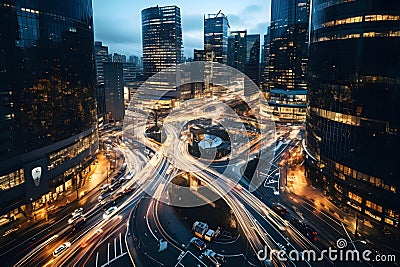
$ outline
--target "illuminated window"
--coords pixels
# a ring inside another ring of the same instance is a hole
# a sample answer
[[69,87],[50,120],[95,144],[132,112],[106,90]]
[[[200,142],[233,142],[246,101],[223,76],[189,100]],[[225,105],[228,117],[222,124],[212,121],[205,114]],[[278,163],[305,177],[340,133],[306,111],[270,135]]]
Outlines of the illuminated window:
[[370,208],[380,213],[382,213],[382,206],[379,205],[368,200],[366,200],[366,207]]
[[92,134],[78,141],[72,145],[59,151],[54,153],[49,156],[49,163],[48,170],[51,170],[69,160],[74,158],[83,152],[88,149],[96,142],[97,138],[97,134],[98,133],[94,132]]
[[393,211],[395,210],[387,209],[385,213],[386,213],[386,215],[397,220],[399,220],[400,218],[399,212]]
[[361,204],[362,202],[362,197],[355,194],[349,191],[348,194],[349,199],[350,199],[357,202]]
[[3,190],[7,190],[14,187],[19,185],[25,182],[24,177],[24,173],[23,169],[22,169],[15,171],[6,175],[4,175],[0,176],[0,189]]
[[376,215],[371,213],[369,210],[365,210],[365,214],[366,214],[372,218],[374,218],[376,220],[381,221],[382,219],[382,218]]

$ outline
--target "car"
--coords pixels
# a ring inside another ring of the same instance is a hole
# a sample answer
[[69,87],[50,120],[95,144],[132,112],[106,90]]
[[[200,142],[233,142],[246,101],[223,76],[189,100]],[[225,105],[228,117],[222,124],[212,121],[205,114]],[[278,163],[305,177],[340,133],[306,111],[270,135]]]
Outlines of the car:
[[272,207],[274,211],[278,214],[282,216],[286,214],[289,211],[286,208],[279,203],[276,203],[276,202],[272,204]]
[[106,183],[108,184],[104,184],[100,189],[102,191],[107,191],[109,189],[110,185],[111,184]]
[[201,251],[206,249],[206,245],[203,241],[196,237],[194,237],[190,240],[190,244],[191,243],[195,246]]
[[316,230],[313,229],[313,228],[302,221],[297,219],[293,217],[293,218],[290,219],[290,222],[303,234],[309,239],[315,242],[318,240],[317,237],[318,234]]
[[77,213],[75,214],[68,220],[68,224],[75,224],[81,221],[85,221],[85,218],[82,213]]
[[79,208],[74,210],[71,215],[73,216],[79,214],[81,214],[83,212],[83,208],[81,207]]
[[120,174],[116,173],[118,174],[114,176],[111,180],[111,186],[110,187],[116,183],[120,181]]
[[53,257],[57,257],[58,256],[64,252],[65,252],[65,250],[71,246],[71,243],[69,242],[65,242],[55,249],[53,253]]
[[123,163],[120,169],[120,171],[125,172],[127,168],[127,163]]
[[194,231],[195,235],[201,238],[203,238],[203,237],[208,230],[208,225],[206,223],[197,221],[193,224],[192,230]]
[[120,187],[121,185],[121,183],[119,182],[117,183],[115,183],[111,185],[109,189],[112,191],[114,191]]
[[223,255],[218,254],[212,250],[210,249],[206,249],[204,253],[203,251],[203,255],[207,257],[214,265],[218,267],[225,263],[225,259]]
[[132,177],[134,176],[135,171],[131,171],[133,170],[129,171],[127,175],[126,175],[121,179],[125,180],[129,180],[133,178]]
[[311,240],[315,242],[318,240],[317,236],[318,234],[316,230],[314,230],[311,226],[307,225],[305,225],[305,227],[304,231],[307,237]]
[[98,201],[101,202],[105,199],[109,197],[110,196],[110,192],[107,191],[103,193],[98,197]]
[[114,212],[116,209],[117,211],[117,207],[115,206],[113,206],[109,208],[104,212],[103,217],[103,219],[105,219],[109,218],[110,214]]

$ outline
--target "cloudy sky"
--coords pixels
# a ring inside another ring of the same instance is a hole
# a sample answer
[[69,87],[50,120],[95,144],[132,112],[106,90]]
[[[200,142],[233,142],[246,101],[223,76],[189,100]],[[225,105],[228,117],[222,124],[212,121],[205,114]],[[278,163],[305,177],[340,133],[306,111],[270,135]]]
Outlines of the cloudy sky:
[[109,46],[109,53],[117,52],[127,55],[142,55],[141,48],[141,10],[145,8],[158,5],[162,6],[171,5],[176,5],[181,8],[183,39],[185,56],[193,57],[193,49],[202,49],[203,45],[203,14],[214,14],[221,10],[227,16],[231,27],[230,30],[242,30],[247,29],[248,33],[253,34],[259,33],[263,37],[270,20],[270,0],[178,0],[174,1],[162,0],[157,1],[151,0],[93,0],[95,40],[104,42],[103,44]]

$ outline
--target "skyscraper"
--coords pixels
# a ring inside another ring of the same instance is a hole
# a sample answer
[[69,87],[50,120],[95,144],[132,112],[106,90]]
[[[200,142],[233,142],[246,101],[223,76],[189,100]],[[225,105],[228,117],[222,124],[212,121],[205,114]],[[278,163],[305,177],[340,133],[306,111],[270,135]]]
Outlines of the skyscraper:
[[105,114],[105,103],[104,80],[104,69],[103,64],[107,62],[108,62],[108,48],[107,46],[103,46],[102,42],[97,41],[96,40],[94,49],[95,55],[95,60],[97,76],[96,96],[97,102],[97,108],[99,120],[103,118]]
[[260,35],[255,34],[251,35],[247,34],[246,30],[242,31],[232,31],[228,39],[228,57],[227,61],[229,66],[233,67],[247,75],[256,85],[259,85],[259,81],[260,45]]
[[182,38],[181,21],[180,8],[176,6],[169,6],[161,7],[157,6],[142,10],[142,34],[143,56],[144,79],[146,79],[160,71],[174,65],[182,63]]
[[126,63],[126,57],[127,56],[123,55],[117,53],[114,53],[113,56],[113,62],[124,63]]
[[79,184],[84,170],[89,169],[97,154],[98,140],[96,121],[96,96],[95,87],[96,79],[94,57],[92,0],[69,1],[35,0],[30,1],[14,0],[2,0],[0,6],[0,143],[0,184],[1,194],[0,201],[1,213],[13,213],[22,211],[27,214],[43,206],[46,201],[50,201],[60,193],[70,188],[72,184]]
[[223,64],[227,64],[228,42],[228,32],[230,27],[228,22],[228,18],[220,11],[216,14],[209,14],[204,17],[204,50],[209,51],[213,51],[215,58],[213,61]]
[[267,91],[268,87],[268,75],[269,71],[270,51],[270,26],[269,27],[268,25],[267,32],[264,36],[264,42],[261,60],[262,60],[261,66],[260,67],[261,75],[260,82],[261,88],[263,92]]
[[358,213],[359,217],[379,229],[390,226],[399,228],[400,206],[399,198],[400,182],[400,174],[397,155],[400,148],[400,56],[399,52],[400,42],[400,1],[340,1],[330,2],[314,0],[311,25],[309,73],[309,93],[307,117],[306,158],[307,174],[313,184],[326,192],[338,205],[346,207],[353,213]]
[[272,0],[271,5],[270,49],[269,59],[268,86],[271,98],[269,102],[276,120],[283,121],[304,122],[305,118],[305,97],[307,86],[306,80],[308,43],[308,34],[309,0]]
[[124,63],[116,62],[108,62],[104,64],[104,74],[105,82],[104,86],[105,90],[106,116],[107,120],[112,122],[124,119],[124,109],[125,111],[124,102],[124,88],[123,69]]
[[260,76],[259,67],[260,69],[260,35],[258,34],[248,34],[246,38],[246,60],[244,73],[258,86],[259,86]]
[[233,31],[231,32],[229,37],[228,38],[228,49],[227,64],[232,67],[235,68],[240,71],[243,72],[245,71],[245,66],[247,59],[247,31],[243,30],[245,31]]
[[107,46],[103,46],[102,42],[96,40],[94,49],[95,53],[95,59],[97,75],[97,83],[100,84],[104,84],[104,74],[103,63],[108,62],[108,48]]

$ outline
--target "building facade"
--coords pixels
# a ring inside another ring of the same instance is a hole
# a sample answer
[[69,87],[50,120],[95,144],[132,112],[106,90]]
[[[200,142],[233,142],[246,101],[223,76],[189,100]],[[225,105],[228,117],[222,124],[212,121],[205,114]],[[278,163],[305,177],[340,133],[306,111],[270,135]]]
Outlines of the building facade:
[[169,6],[161,7],[157,6],[142,10],[142,34],[143,56],[144,79],[146,80],[153,75],[167,68],[182,63],[182,36],[181,21],[180,8],[176,6]]
[[209,51],[213,51],[215,57],[213,61],[223,64],[227,64],[228,44],[228,32],[230,27],[227,16],[225,16],[221,11],[217,14],[209,14],[206,16],[204,16],[204,50]]
[[125,110],[124,101],[124,82],[123,71],[124,63],[116,62],[108,62],[104,64],[104,76],[105,82],[104,86],[105,90],[106,118],[107,122],[114,122],[122,120],[124,117]]
[[248,34],[246,38],[246,59],[244,72],[258,87],[260,83],[260,35],[258,34]]
[[99,126],[103,120],[105,113],[105,102],[104,79],[104,69],[103,64],[107,62],[108,62],[108,48],[107,46],[103,46],[102,42],[96,41],[94,46],[95,60],[96,67],[97,81],[96,93],[97,95],[96,100],[97,98],[97,110],[99,121]]
[[260,82],[260,88],[261,88],[263,92],[267,92],[268,88],[268,76],[269,72],[270,44],[270,26],[268,26],[267,31],[267,32],[264,36],[264,42],[262,52],[261,60],[262,62],[260,68],[260,77],[261,75]]
[[307,174],[313,185],[322,189],[339,205],[347,208],[373,227],[368,229],[387,227],[399,229],[400,204],[399,199],[400,184],[397,154],[400,148],[400,71],[400,1],[336,1],[314,0],[312,13],[310,46],[308,107],[306,128],[307,132],[305,145]]
[[[268,81],[268,90],[276,89],[289,91],[292,90],[297,92],[307,89],[307,83],[306,79],[307,75],[308,47],[308,30],[309,18],[309,0],[272,0],[271,7],[270,45],[269,58]],[[272,116],[276,121],[299,122],[305,121],[297,121],[295,117],[299,117],[297,106],[294,106],[292,112],[288,112],[294,115],[292,118],[284,116]],[[280,107],[280,103],[270,101],[271,112],[279,112]],[[305,108],[301,109],[303,115],[301,117],[305,118]]]
[[57,1],[45,0],[0,0],[0,81],[0,205],[2,214],[29,213],[57,197],[58,193],[80,183],[83,172],[87,172],[97,155],[98,141],[96,106],[96,93],[95,89],[96,79],[94,57],[92,0],[61,0]]
[[257,87],[259,86],[260,74],[259,72],[260,68],[260,35],[256,34],[249,35],[246,30],[242,31],[232,31],[228,39],[228,65],[242,72],[251,79],[249,80],[244,80],[245,92],[246,95],[252,95],[256,93],[252,81]]
[[247,31],[243,30],[245,31],[233,31],[231,32],[229,37],[228,38],[228,49],[227,64],[232,67],[235,68],[240,71],[243,72],[245,71],[245,65],[247,61]]
[[126,63],[127,62],[126,57],[126,56],[121,54],[115,53],[113,55],[113,62],[124,63]]

